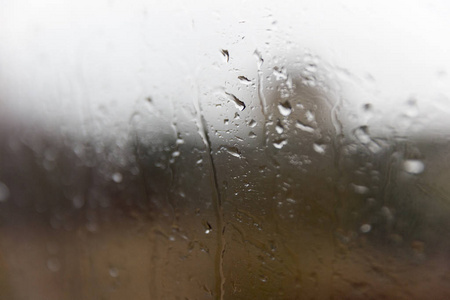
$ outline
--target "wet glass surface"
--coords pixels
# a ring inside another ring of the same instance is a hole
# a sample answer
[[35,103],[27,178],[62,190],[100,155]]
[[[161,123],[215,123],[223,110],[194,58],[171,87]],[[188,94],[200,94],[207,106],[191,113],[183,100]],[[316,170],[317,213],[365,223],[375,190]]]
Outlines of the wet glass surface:
[[3,1],[0,17],[0,216],[0,299],[417,299],[449,297],[450,259],[449,117],[450,109],[450,42],[447,37],[449,7],[444,1],[364,4],[355,1],[295,2],[277,5],[269,2],[229,2],[222,5],[155,4],[144,1],[41,2]]

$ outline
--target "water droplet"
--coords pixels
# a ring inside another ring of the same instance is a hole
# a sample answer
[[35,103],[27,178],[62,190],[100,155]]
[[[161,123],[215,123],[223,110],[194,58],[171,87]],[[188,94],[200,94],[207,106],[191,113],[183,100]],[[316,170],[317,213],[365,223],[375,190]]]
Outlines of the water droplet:
[[370,224],[364,224],[360,227],[360,231],[363,233],[367,233],[370,232],[372,227],[371,226]]
[[229,93],[225,93],[231,101],[233,101],[236,107],[237,108],[241,111],[243,111],[246,107],[245,103],[237,98],[235,95]]
[[229,119],[224,119],[224,124],[227,125],[229,124]]
[[278,104],[278,108],[280,112],[283,116],[287,116],[291,114],[292,110],[292,108],[288,100],[284,102]]
[[73,197],[72,202],[73,206],[78,209],[82,207],[83,207],[84,203],[85,202],[83,197],[81,195],[77,195]]
[[210,234],[208,233],[212,232],[212,227],[208,221],[204,221],[203,224],[205,228],[205,234]]
[[288,143],[286,139],[278,139],[273,142],[273,144],[275,148],[280,149],[282,148]]
[[180,134],[179,132],[177,135],[176,145],[180,145],[185,143],[183,139]]
[[227,63],[228,61],[229,63],[229,51],[225,49],[221,49],[221,53],[225,58]]
[[368,127],[366,126],[361,126],[354,130],[354,134],[357,139],[363,144],[367,144],[371,142],[371,139],[368,133]]
[[410,159],[412,160],[408,160],[404,161],[403,166],[404,171],[411,174],[419,174],[423,172],[425,168],[425,167],[424,163],[420,160]]
[[305,114],[306,118],[308,122],[314,122],[315,120],[315,116],[312,112],[308,110]]
[[284,130],[284,128],[280,121],[281,120],[278,120],[276,125],[275,129],[278,134],[282,134]]
[[249,121],[251,122],[248,123],[249,126],[253,128],[254,127],[256,126],[257,122],[253,119]]
[[250,134],[248,134],[250,138],[256,138],[256,134],[252,131],[250,132],[248,133]]
[[52,272],[56,272],[60,270],[61,266],[60,262],[58,258],[51,258],[47,260],[47,265],[48,269]]
[[251,79],[250,81],[247,77],[243,76],[238,76],[239,81],[243,84],[247,85],[251,84]]
[[117,172],[115,172],[114,174],[113,172],[112,178],[114,182],[118,183],[122,182],[123,177],[121,173]]
[[10,194],[9,188],[2,182],[0,182],[0,202],[4,202],[9,198]]
[[326,150],[326,146],[327,145],[314,143],[313,146],[314,151],[315,151],[320,154],[325,154]]
[[310,127],[311,126],[306,125],[301,122],[297,120],[296,125],[295,123],[296,128],[297,128],[303,131],[311,133],[314,132],[314,128]]
[[310,63],[305,66],[305,71],[308,73],[313,73],[317,72],[317,65],[313,63]]
[[286,198],[286,201],[289,203],[295,204],[296,202],[294,199],[290,198]]
[[237,158],[241,158],[241,153],[238,148],[231,146],[220,146],[219,150],[224,150],[229,154]]
[[172,153],[172,157],[175,157],[173,158],[178,157],[180,156],[180,151],[175,151],[173,152]]
[[356,192],[354,193],[361,194],[365,194],[369,193],[369,188],[365,186],[360,185],[352,184],[353,190]]
[[119,275],[119,270],[115,267],[110,267],[109,270],[109,275],[114,278],[117,278]]
[[367,103],[363,105],[363,110],[367,112],[369,112],[373,110],[373,105],[371,103]]
[[257,65],[258,69],[260,69],[262,65],[264,62],[264,61],[260,52],[256,49],[254,52],[254,55],[257,61]]
[[287,72],[285,68],[274,67],[273,69],[273,73],[277,81],[278,80],[286,80],[288,77]]

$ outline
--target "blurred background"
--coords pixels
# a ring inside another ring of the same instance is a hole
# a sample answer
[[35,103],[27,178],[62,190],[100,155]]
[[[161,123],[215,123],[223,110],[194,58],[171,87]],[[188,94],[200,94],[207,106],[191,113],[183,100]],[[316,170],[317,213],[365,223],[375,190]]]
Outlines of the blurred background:
[[168,1],[51,1],[0,0],[0,233],[0,299],[382,299],[446,299],[450,297],[450,76],[449,4],[445,1],[284,1],[230,1],[222,3]]

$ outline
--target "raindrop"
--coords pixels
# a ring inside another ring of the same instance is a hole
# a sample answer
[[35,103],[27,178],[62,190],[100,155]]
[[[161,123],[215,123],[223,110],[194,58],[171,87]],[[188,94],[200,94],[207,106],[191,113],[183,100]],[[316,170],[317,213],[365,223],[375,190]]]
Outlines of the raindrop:
[[73,197],[72,202],[73,206],[78,209],[81,208],[84,204],[84,198],[80,195],[75,195],[77,196]]
[[286,80],[288,78],[286,70],[284,68],[274,67],[273,69],[273,73],[277,81],[278,80]]
[[289,203],[295,204],[296,202],[294,199],[290,198],[286,198],[286,201]]
[[60,261],[59,262],[58,258],[51,258],[47,260],[47,265],[48,269],[52,272],[56,272],[60,270],[61,266]]
[[253,128],[254,127],[256,126],[257,122],[253,119],[249,121],[251,122],[248,123],[249,126]]
[[326,145],[314,143],[313,146],[314,151],[315,151],[320,154],[325,154],[326,149]]
[[230,146],[222,146],[218,149],[223,150],[224,150],[229,154],[237,158],[241,158],[241,153],[238,148]]
[[317,72],[317,65],[312,63],[309,63],[309,64],[305,66],[305,71],[309,73],[313,73]]
[[248,134],[250,138],[256,138],[256,134],[252,131],[250,132],[248,133],[250,134]]
[[229,63],[229,51],[224,49],[221,49],[221,53],[225,58],[227,63],[228,61]]
[[284,128],[280,121],[281,120],[278,120],[276,125],[275,129],[278,134],[282,134],[284,130]]
[[251,79],[250,81],[247,77],[243,76],[238,76],[239,81],[244,84],[247,85],[251,84]]
[[0,202],[4,202],[9,198],[10,192],[8,187],[2,182],[0,182]]
[[301,122],[297,120],[296,125],[295,123],[296,128],[297,128],[303,131],[311,133],[314,132],[314,128],[310,127],[311,126],[306,125]]
[[229,123],[229,119],[224,119],[224,125],[228,125]]
[[419,174],[423,172],[425,168],[425,167],[424,163],[420,160],[410,159],[412,160],[408,160],[404,161],[403,166],[404,171],[411,174]]
[[113,172],[112,178],[114,182],[118,183],[122,182],[123,177],[121,173],[117,172],[115,172],[114,174]]
[[291,114],[292,110],[292,108],[288,100],[284,102],[278,104],[278,108],[280,112],[283,116],[287,116]]
[[308,110],[305,114],[306,118],[308,122],[313,122],[315,121],[315,117],[313,113],[312,112]]
[[280,149],[282,148],[288,143],[286,139],[278,139],[273,142],[273,144],[275,148]]
[[363,110],[367,112],[369,112],[373,110],[373,105],[371,103],[367,103],[363,105]]
[[241,111],[243,111],[246,107],[245,103],[232,94],[228,93],[225,94],[228,95],[231,100],[235,103],[236,108],[240,110]]
[[116,267],[113,267],[109,268],[109,275],[114,278],[117,278],[119,275],[119,271]]
[[260,69],[262,65],[264,62],[264,61],[261,54],[258,50],[255,50],[254,53],[254,55],[257,60],[257,65],[258,69]]
[[370,224],[364,224],[360,227],[360,231],[363,233],[367,233],[370,232],[372,227],[371,226]]
[[208,233],[212,232],[212,227],[208,221],[204,221],[203,224],[205,228],[205,234],[210,234]]
[[183,139],[178,132],[176,143],[176,145],[180,145],[185,143]]
[[354,130],[354,134],[357,139],[363,144],[367,144],[371,142],[371,139],[368,133],[368,127],[366,126],[362,126]]
[[365,186],[360,185],[352,184],[353,190],[356,192],[354,193],[361,194],[367,194],[369,192],[369,188]]

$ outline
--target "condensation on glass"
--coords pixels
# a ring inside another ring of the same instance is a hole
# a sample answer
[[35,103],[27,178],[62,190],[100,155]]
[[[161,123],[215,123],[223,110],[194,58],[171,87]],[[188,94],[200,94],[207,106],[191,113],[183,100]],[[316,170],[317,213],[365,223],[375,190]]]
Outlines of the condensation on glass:
[[341,1],[273,3],[260,1],[207,4],[157,4],[144,1],[3,1],[0,17],[0,299],[256,299],[444,299],[450,297],[450,190],[449,186],[450,42],[447,37],[449,5],[443,1],[411,3]]

